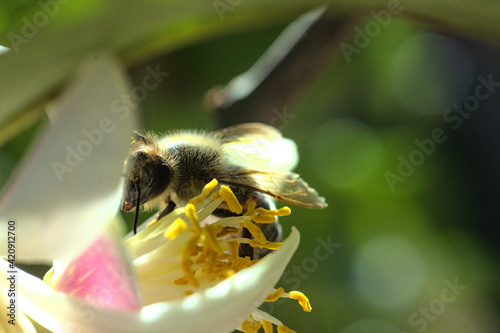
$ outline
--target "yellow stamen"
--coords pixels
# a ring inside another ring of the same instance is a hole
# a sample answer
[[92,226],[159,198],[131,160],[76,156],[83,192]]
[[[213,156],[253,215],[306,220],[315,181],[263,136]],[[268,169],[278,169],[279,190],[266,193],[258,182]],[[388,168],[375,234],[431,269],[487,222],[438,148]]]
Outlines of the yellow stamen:
[[213,251],[210,251],[208,244],[205,244],[204,250],[205,256],[205,265],[204,272],[206,272],[210,274],[215,272],[215,268],[217,260]]
[[216,236],[222,229],[222,227],[218,226],[210,226],[208,225],[203,228],[204,232],[205,240],[218,255],[222,255],[223,251],[220,244],[217,240],[217,236]]
[[281,288],[276,289],[273,293],[269,294],[265,300],[265,302],[274,302],[279,299],[284,292],[284,289],[280,287]]
[[296,291],[292,291],[288,293],[292,299],[298,300],[299,303],[302,307],[305,312],[311,312],[312,309],[310,303],[308,299],[302,292]]
[[226,226],[217,234],[217,237],[222,237],[227,235],[232,234],[238,233],[239,229],[238,228]]
[[182,254],[184,258],[187,258],[198,252],[198,248],[197,244],[200,237],[199,235],[193,235],[185,244],[183,249]]
[[253,223],[249,221],[247,221],[243,223],[242,222],[241,226],[247,229],[251,234],[254,237],[255,241],[262,244],[266,242],[266,238],[262,231],[258,226]]
[[184,277],[177,279],[173,281],[175,285],[185,285],[189,284],[189,281]]
[[282,244],[281,242],[271,242],[267,241],[263,243],[258,242],[254,240],[249,240],[249,245],[253,247],[256,247],[262,249],[264,248],[272,250],[276,250],[280,248]]
[[256,333],[262,326],[263,325],[259,322],[251,322],[250,320],[246,320],[241,326],[245,333]]
[[292,330],[285,326],[280,325],[280,326],[277,327],[278,333],[296,333],[296,332]]
[[241,325],[241,328],[245,331],[254,324],[249,320],[245,320]]
[[275,210],[268,210],[261,207],[257,208],[256,211],[258,214],[263,215],[268,215],[283,216],[287,216],[291,214],[291,211],[289,207],[286,206]]
[[245,216],[253,216],[255,214],[256,202],[254,201],[252,201],[248,204],[247,211],[244,215]]
[[199,224],[199,220],[197,215],[195,206],[192,204],[187,204],[185,208],[185,215],[187,216],[191,223],[197,234],[201,234],[201,228]]
[[185,277],[193,287],[198,288],[200,284],[199,284],[198,280],[194,277],[194,273],[195,273],[191,268],[192,263],[191,260],[187,259],[183,259],[181,265],[182,270],[186,276]]
[[187,229],[187,225],[183,219],[181,218],[177,218],[167,229],[164,233],[164,237],[168,239],[174,239],[179,234]]
[[192,198],[189,201],[190,204],[196,205],[202,202],[214,189],[218,184],[218,180],[214,179],[212,181],[205,185],[202,191],[199,195]]
[[187,279],[191,285],[195,287],[199,287],[199,283],[195,276],[195,271],[192,270],[192,262],[190,256],[197,253],[198,251],[197,243],[200,237],[197,235],[193,235],[186,243],[184,248],[182,252],[183,259],[181,263],[181,267],[185,275],[185,279]]
[[238,246],[239,248],[238,242],[234,241],[228,241],[227,244],[229,248],[231,256],[231,260],[233,264],[236,264],[238,260],[238,255],[239,251]]
[[218,192],[214,192],[211,194],[211,198],[214,200],[215,200],[221,197],[221,196]]
[[271,322],[264,320],[262,320],[262,325],[265,333],[273,333],[273,326]]
[[243,209],[236,197],[232,191],[228,186],[222,184],[219,194],[223,197],[231,211],[237,214],[241,214],[241,213]]
[[242,269],[250,267],[253,264],[251,259],[248,257],[242,258],[238,257],[238,262],[235,267],[235,270],[238,271],[242,270]]
[[255,223],[264,223],[264,224],[268,223],[272,223],[276,221],[276,217],[272,215],[258,215],[253,218],[253,219]]
[[190,282],[192,286],[197,287],[195,288],[199,287],[199,283],[197,279],[195,277],[195,273],[192,269],[191,267],[192,263],[191,260],[187,259],[184,259],[181,264],[182,269],[185,274],[185,278]]

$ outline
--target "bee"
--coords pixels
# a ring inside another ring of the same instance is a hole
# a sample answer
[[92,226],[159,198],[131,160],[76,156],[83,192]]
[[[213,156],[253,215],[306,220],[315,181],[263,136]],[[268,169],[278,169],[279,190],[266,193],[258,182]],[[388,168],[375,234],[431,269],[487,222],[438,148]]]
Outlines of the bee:
[[[274,205],[272,198],[303,207],[316,209],[328,207],[325,200],[298,175],[290,171],[298,164],[298,155],[295,143],[291,140],[284,138],[276,128],[260,123],[247,123],[212,132],[194,131],[177,131],[161,137],[151,133],[144,135],[134,132],[132,146],[126,162],[126,178],[124,188],[122,209],[127,212],[136,209],[134,225],[134,233],[136,233],[138,212],[141,205],[145,209],[162,209],[156,217],[156,221],[171,212],[177,207],[184,207],[190,199],[200,194],[205,184],[215,178],[220,183],[230,187],[243,207],[243,214],[251,201],[256,202],[257,206],[268,209]],[[259,225],[268,241],[281,241],[281,230],[279,224],[275,223]],[[252,249],[248,244],[241,244],[239,251],[241,256],[247,256],[257,259],[267,254],[269,250]],[[234,215],[224,202],[211,214],[220,218]],[[248,230],[243,228],[240,237],[252,238]]]

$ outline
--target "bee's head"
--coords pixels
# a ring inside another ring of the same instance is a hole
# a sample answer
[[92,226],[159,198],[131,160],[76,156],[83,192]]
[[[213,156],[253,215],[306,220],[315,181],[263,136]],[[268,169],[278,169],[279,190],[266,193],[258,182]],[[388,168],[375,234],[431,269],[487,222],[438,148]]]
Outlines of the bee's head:
[[173,174],[173,169],[166,160],[154,152],[151,145],[150,139],[135,132],[135,142],[142,142],[138,149],[133,150],[126,163],[127,170],[123,195],[123,205],[122,209],[127,212],[137,206],[142,205],[161,194],[169,187]]

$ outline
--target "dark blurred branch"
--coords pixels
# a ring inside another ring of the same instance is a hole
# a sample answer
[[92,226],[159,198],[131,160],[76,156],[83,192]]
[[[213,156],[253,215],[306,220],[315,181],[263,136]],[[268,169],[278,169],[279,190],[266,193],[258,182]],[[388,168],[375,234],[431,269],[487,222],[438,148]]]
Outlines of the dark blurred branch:
[[222,127],[245,122],[260,122],[275,125],[278,112],[285,113],[301,95],[339,54],[341,50],[338,44],[352,38],[353,28],[358,21],[353,19],[330,19],[325,16],[325,7],[320,7],[305,14],[289,25],[256,63],[246,72],[234,78],[224,88],[213,88],[207,94],[205,100],[207,108],[214,113],[217,127]]

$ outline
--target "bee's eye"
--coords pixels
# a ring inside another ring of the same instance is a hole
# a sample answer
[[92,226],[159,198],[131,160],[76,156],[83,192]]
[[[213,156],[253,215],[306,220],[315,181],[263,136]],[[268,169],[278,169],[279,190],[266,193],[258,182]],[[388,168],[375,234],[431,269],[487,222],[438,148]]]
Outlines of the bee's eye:
[[169,185],[171,181],[173,175],[173,171],[171,167],[164,159],[160,158],[158,163],[152,170],[152,183],[148,189],[147,194],[148,198],[154,197],[162,193]]

